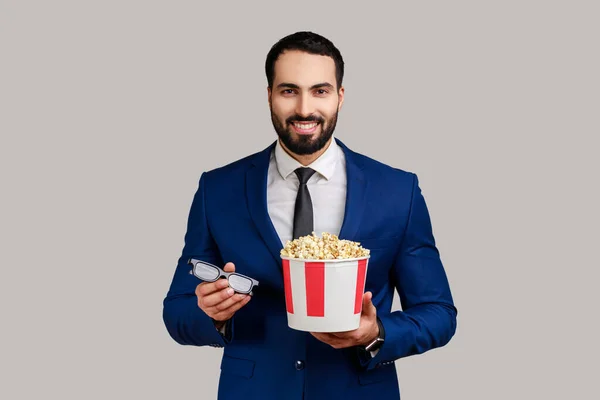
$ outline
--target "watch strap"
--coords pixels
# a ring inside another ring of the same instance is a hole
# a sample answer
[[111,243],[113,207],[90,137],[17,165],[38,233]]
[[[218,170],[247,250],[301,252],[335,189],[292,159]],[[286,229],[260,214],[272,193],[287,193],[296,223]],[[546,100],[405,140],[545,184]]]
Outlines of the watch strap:
[[379,348],[383,343],[385,339],[385,331],[382,323],[378,316],[377,318],[377,322],[379,329],[379,335],[369,344],[365,347],[365,350],[369,351],[373,351]]

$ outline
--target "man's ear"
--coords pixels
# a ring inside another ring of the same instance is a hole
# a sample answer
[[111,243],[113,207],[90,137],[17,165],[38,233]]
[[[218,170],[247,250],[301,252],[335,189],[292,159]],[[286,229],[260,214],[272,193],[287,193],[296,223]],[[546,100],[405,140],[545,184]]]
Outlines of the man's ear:
[[338,112],[341,110],[344,99],[344,95],[345,89],[343,86],[341,86],[338,92],[338,98],[339,96],[338,105]]

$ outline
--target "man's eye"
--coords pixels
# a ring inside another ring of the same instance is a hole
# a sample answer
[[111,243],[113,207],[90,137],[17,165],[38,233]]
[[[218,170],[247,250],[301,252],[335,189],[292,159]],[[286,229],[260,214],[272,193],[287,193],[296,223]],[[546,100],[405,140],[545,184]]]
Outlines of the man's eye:
[[293,94],[293,89],[286,89],[281,92],[284,94]]
[[323,89],[318,89],[317,92],[317,94],[322,95],[327,94],[328,92],[327,90]]

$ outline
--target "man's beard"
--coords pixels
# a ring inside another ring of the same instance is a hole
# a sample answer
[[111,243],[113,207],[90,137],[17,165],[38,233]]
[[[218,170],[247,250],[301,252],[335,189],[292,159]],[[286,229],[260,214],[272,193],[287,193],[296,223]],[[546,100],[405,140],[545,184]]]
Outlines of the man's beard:
[[[295,115],[286,119],[286,123],[287,127],[282,125],[279,118],[274,114],[271,107],[271,115],[273,126],[279,137],[287,149],[296,154],[301,155],[305,155],[312,154],[319,151],[325,146],[332,136],[336,126],[338,115],[338,110],[332,118],[326,121],[321,117],[317,117],[313,116],[305,118]],[[320,126],[321,132],[317,138],[313,138],[314,135],[300,135],[296,134],[297,138],[294,139],[291,131],[294,128],[291,126],[293,121],[302,122],[318,122],[317,130]]]

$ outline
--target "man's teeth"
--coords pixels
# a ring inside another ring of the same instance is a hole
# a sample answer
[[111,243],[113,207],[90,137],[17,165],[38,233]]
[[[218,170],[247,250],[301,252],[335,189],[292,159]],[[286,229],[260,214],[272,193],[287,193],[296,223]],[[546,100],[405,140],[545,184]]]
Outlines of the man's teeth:
[[307,124],[299,123],[295,122],[294,125],[299,128],[305,130],[311,129],[313,128],[318,124],[316,123],[311,123]]

